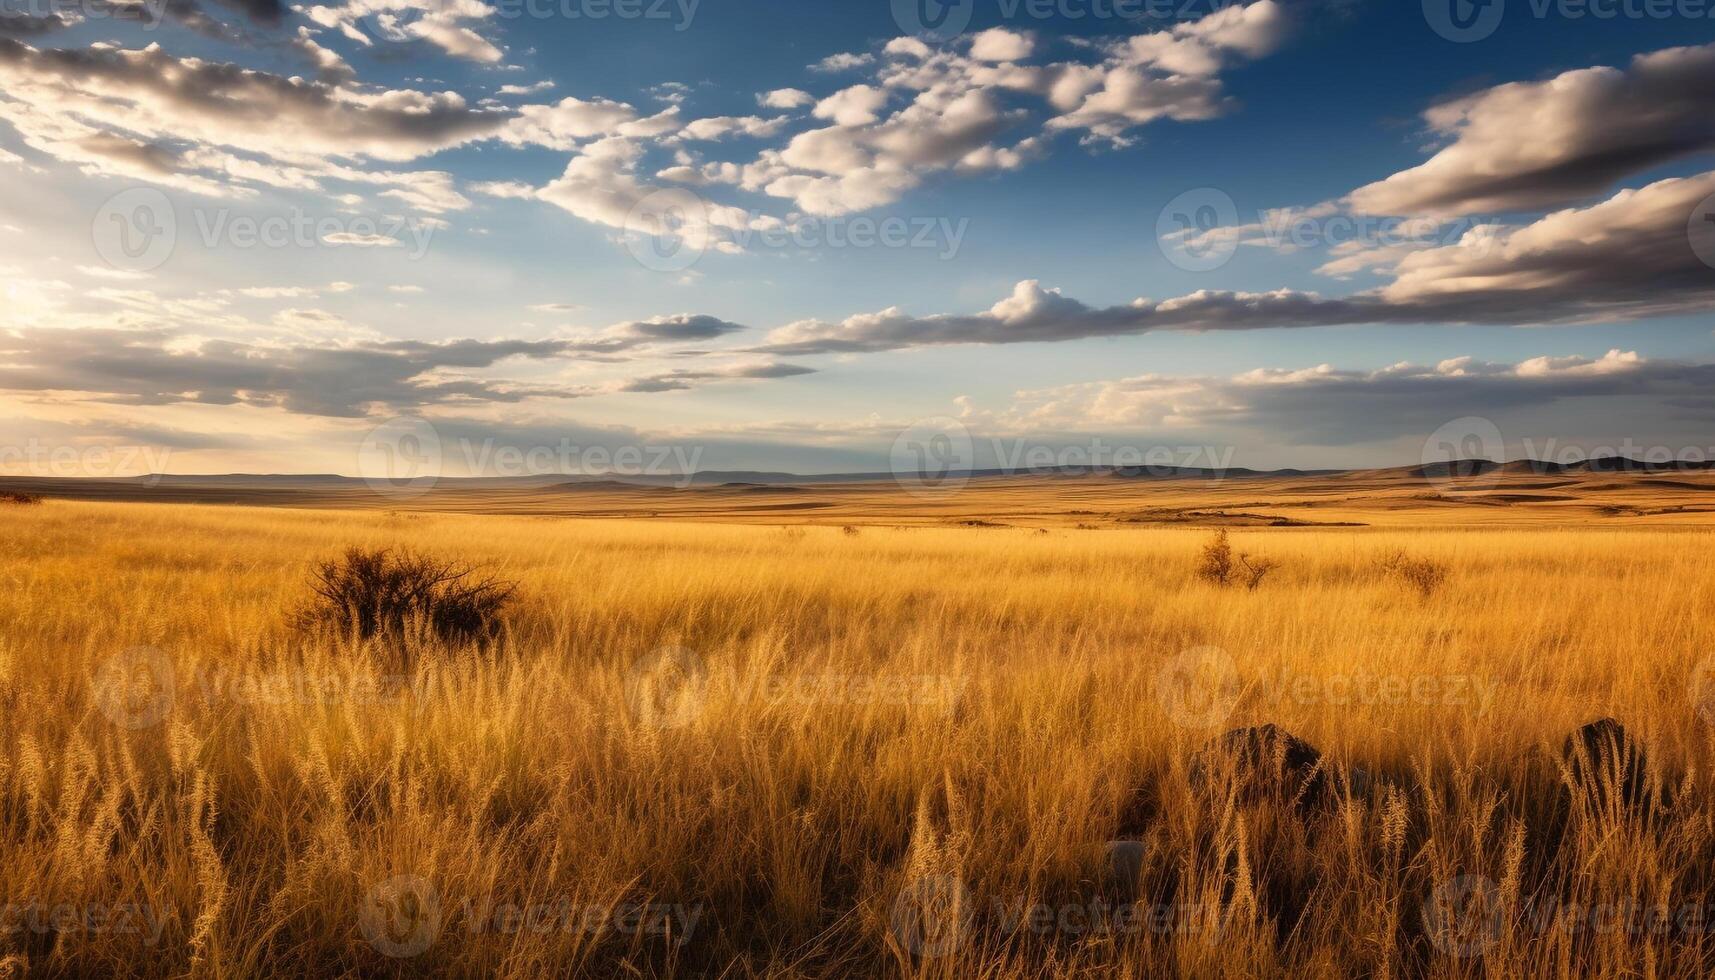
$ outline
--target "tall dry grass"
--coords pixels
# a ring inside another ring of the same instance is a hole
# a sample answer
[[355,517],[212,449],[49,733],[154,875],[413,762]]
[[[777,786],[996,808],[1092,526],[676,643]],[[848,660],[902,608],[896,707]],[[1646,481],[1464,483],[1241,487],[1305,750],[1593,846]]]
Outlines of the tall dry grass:
[[[987,977],[1056,975],[1691,976],[1715,966],[1715,910],[1688,924],[1682,909],[1715,901],[1711,725],[1698,710],[1702,658],[1715,651],[1715,553],[1706,534],[1633,531],[1235,531],[1233,547],[1279,564],[1255,592],[1197,580],[1204,531],[809,530],[56,503],[6,513],[0,574],[0,963],[45,975],[871,975]],[[498,639],[452,647],[422,635],[412,653],[292,627],[316,562],[351,547],[400,547],[484,565],[521,585]],[[1193,780],[1190,760],[1220,730],[1270,720],[1322,748],[1337,791],[1327,805],[1300,810],[1232,792],[1237,777]],[[1668,812],[1582,814],[1565,804],[1553,748],[1577,725],[1610,714],[1646,741],[1654,777],[1677,795]],[[1400,551],[1450,570],[1429,595],[1377,569]],[[1136,878],[1112,875],[1105,844],[1129,838]],[[1668,908],[1668,927],[1620,911]]]

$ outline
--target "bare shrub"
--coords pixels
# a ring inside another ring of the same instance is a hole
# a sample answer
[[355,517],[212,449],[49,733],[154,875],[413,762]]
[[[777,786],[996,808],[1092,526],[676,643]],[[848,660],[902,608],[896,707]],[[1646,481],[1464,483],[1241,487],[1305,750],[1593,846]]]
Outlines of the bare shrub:
[[1278,567],[1278,561],[1245,553],[1234,553],[1226,529],[1219,529],[1203,547],[1196,573],[1199,578],[1221,586],[1241,584],[1249,591],[1256,590],[1268,574]]
[[853,537],[858,536],[860,532],[857,527],[850,525],[842,526],[842,534],[848,537]]
[[499,631],[501,612],[516,594],[517,584],[490,577],[479,577],[476,567],[405,551],[353,548],[338,558],[321,561],[313,573],[314,600],[299,616],[300,625],[309,628],[324,626],[362,637],[402,637],[413,631],[425,631],[443,640],[464,642],[489,638]]
[[1257,589],[1265,577],[1279,565],[1278,560],[1261,557],[1254,557],[1248,554],[1242,553],[1237,557],[1243,569],[1243,583],[1248,591],[1253,591]]
[[1412,588],[1423,598],[1431,598],[1445,583],[1450,572],[1445,564],[1430,559],[1411,556],[1402,551],[1394,551],[1383,557],[1379,564],[1383,574]]
[[19,505],[38,505],[44,502],[40,495],[21,492],[0,493],[0,504]]
[[1219,529],[1203,547],[1196,573],[1199,578],[1223,586],[1230,584],[1234,574],[1234,558],[1227,530]]

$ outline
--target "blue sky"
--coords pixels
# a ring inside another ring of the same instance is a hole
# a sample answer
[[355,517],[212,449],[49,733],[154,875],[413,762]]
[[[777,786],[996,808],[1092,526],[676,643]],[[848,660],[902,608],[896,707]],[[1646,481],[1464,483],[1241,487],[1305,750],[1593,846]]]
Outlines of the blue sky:
[[[360,0],[283,7],[271,0],[5,1],[0,37],[0,268],[8,295],[0,337],[0,470],[37,472],[45,447],[151,446],[173,471],[357,471],[376,427],[404,417],[450,439],[698,446],[706,468],[884,468],[900,434],[934,419],[973,437],[981,465],[1000,439],[1063,447],[1104,439],[1141,447],[1226,446],[1239,466],[1353,466],[1416,462],[1430,434],[1462,418],[1492,422],[1507,456],[1545,445],[1711,452],[1714,267],[1696,219],[1715,190],[1715,4],[1601,4],[1602,18],[1541,0],[1497,0],[1472,16],[1503,15],[1492,33],[1461,43],[1437,33],[1435,4],[1299,0],[1131,5],[1150,17],[1067,16],[1112,5],[968,0],[969,26],[952,36],[912,37],[908,3],[679,0],[592,20],[595,0]],[[1180,213],[1215,217],[1166,238]]]

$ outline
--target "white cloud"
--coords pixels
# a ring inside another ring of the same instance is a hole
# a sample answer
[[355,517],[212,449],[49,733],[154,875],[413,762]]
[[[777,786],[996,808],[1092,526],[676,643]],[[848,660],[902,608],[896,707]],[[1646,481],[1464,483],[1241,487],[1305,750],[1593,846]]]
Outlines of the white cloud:
[[1017,61],[1029,58],[1035,49],[1033,39],[1027,34],[997,27],[980,32],[972,39],[971,56],[981,61],[998,62]]
[[870,65],[875,61],[874,56],[866,53],[838,53],[829,56],[810,66],[810,70],[829,73],[846,71]]
[[887,95],[883,90],[869,85],[855,85],[842,90],[818,102],[812,114],[818,118],[832,120],[836,125],[848,127],[861,126],[876,121],[878,112],[886,105]]
[[783,88],[758,94],[757,98],[759,105],[767,108],[784,109],[801,108],[812,104],[817,100],[807,92],[797,88]]
[[1535,209],[1572,203],[1604,191],[1622,177],[1695,153],[1715,149],[1715,115],[1709,108],[1715,97],[1715,45],[1669,49],[1636,57],[1629,69],[1591,68],[1567,72],[1546,81],[1503,85],[1436,106],[1424,114],[1431,132],[1452,142],[1423,164],[1361,188],[1350,195],[1354,208],[1373,214],[1465,214]]

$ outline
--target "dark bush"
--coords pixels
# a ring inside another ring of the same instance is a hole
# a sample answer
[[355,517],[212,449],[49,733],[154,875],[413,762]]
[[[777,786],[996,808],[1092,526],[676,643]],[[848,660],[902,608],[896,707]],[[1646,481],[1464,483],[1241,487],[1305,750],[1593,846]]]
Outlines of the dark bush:
[[1234,559],[1227,531],[1220,528],[1203,547],[1196,573],[1197,577],[1215,584],[1225,586],[1231,582],[1234,574]]
[[39,505],[44,501],[40,495],[20,492],[9,492],[0,494],[0,504],[23,505]]
[[1447,566],[1434,560],[1413,557],[1400,550],[1384,555],[1380,563],[1382,573],[1397,580],[1416,590],[1423,599],[1431,598],[1445,583],[1449,574]]
[[405,551],[350,548],[341,557],[320,562],[313,574],[314,600],[300,616],[300,625],[310,628],[329,627],[365,638],[429,634],[444,640],[462,642],[491,638],[500,628],[500,613],[516,594],[516,583],[479,575],[477,567]]

